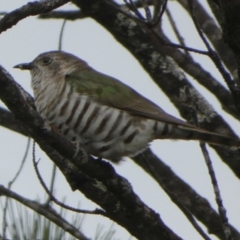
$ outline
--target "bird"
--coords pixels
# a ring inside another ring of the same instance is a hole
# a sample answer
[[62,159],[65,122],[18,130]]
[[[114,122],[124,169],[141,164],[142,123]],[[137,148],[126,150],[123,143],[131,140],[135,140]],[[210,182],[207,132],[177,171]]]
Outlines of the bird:
[[31,84],[34,95],[36,108],[38,112],[45,121],[54,126],[70,141],[75,142],[89,154],[118,163],[125,157],[133,157],[139,154],[148,148],[149,144],[156,139],[193,140],[197,140],[217,145],[240,148],[240,139],[230,137],[215,133],[202,129],[168,114],[160,107],[140,94],[129,86],[118,80],[95,70],[91,67],[83,60],[69,53],[62,51],[51,51],[40,54],[32,62],[19,64],[13,67],[23,70],[29,70],[31,75]]

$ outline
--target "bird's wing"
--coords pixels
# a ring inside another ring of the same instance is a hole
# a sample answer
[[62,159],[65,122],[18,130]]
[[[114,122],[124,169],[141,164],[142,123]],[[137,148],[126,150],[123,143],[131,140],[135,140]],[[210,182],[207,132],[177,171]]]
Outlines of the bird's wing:
[[75,88],[76,91],[80,94],[87,95],[95,100],[95,101],[105,105],[123,110],[133,115],[148,118],[173,124],[182,126],[188,128],[194,129],[196,127],[172,116],[168,114],[158,106],[138,93],[134,90],[128,86],[118,80],[111,77],[98,72],[92,69],[87,69],[87,70],[76,72],[66,75],[66,81]]

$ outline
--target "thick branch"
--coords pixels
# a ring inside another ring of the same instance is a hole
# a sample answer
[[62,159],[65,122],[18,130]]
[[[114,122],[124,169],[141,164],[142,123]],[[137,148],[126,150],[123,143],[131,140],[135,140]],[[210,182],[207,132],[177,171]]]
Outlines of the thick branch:
[[[201,222],[207,227],[209,233],[216,235],[220,239],[224,239],[224,235],[220,219],[218,213],[213,209],[212,209],[210,204],[206,199],[201,196],[190,186],[186,182],[181,179],[173,172],[171,168],[149,150],[143,152],[149,164],[155,171],[156,176],[152,174],[152,170],[151,173],[146,165],[144,158],[140,155],[134,158],[135,163],[139,165],[149,173],[159,184],[166,193],[170,195],[170,198],[177,198],[180,203],[186,208]],[[231,225],[231,232],[234,238],[240,240],[240,233]]]
[[[143,153],[149,163],[155,170],[158,176],[157,180],[154,175],[149,170],[147,166],[145,166],[145,162],[141,154],[133,159],[135,163],[139,165],[153,177],[158,182],[160,186],[165,185],[163,189],[167,188],[169,190],[168,193],[173,193],[186,208],[190,210],[193,215],[197,216],[198,220],[205,224],[208,229],[208,231],[222,239],[223,235],[219,217],[215,210],[212,209],[210,203],[196,192],[186,183],[181,179],[160,159],[156,156],[149,150]],[[21,133],[18,128],[19,121],[15,120],[14,115],[3,108],[3,112],[6,116],[5,123],[13,121],[13,129],[10,124],[10,129],[15,130]],[[240,239],[240,234],[232,227],[230,228],[236,239]],[[67,167],[60,164],[62,172],[66,172]],[[1,108],[0,110],[0,122],[1,120]],[[9,127],[7,124],[5,127]]]
[[75,155],[75,147],[63,137],[53,131],[44,123],[35,110],[31,107],[32,103],[28,101],[29,96],[15,83],[10,75],[2,68],[0,68],[0,98],[13,113],[20,122],[25,126],[29,134],[56,164],[64,174],[72,189],[81,191],[89,198],[95,202],[105,210],[107,216],[128,230],[133,235],[140,239],[149,239],[153,240],[164,239],[181,239],[175,234],[163,223],[158,214],[144,204],[133,191],[128,181],[117,174],[109,163],[101,161],[96,161],[92,158],[84,155],[76,159],[72,157]]
[[[184,71],[190,75],[213,94],[214,94],[221,104],[223,109],[234,117],[240,120],[240,114],[237,110],[231,95],[227,89],[199,64],[185,54],[177,48],[166,48],[165,50],[167,54],[175,59],[178,64]],[[217,27],[215,23],[211,26],[210,26],[213,20],[206,13],[202,7],[201,9],[202,13],[201,18],[202,22],[205,15],[211,19],[206,18],[211,22],[203,25],[205,30],[209,33],[212,38],[211,39],[215,44],[220,51],[221,49],[221,54],[224,55],[224,59],[228,60],[228,64],[230,61],[230,67],[235,67],[232,63],[234,61],[234,57],[230,54],[231,52],[227,47],[222,41],[217,41],[215,34],[217,33],[220,34],[220,30]],[[56,11],[46,14],[40,15],[40,19],[61,19],[74,20],[90,17],[81,11],[74,10],[76,11]],[[171,44],[171,42],[163,33],[163,37],[167,43]],[[210,31],[213,27],[215,31]],[[186,3],[184,0],[180,2]],[[236,65],[234,70],[236,71]],[[205,27],[211,28],[209,29]],[[221,46],[223,45],[226,47]],[[234,62],[235,65],[237,64]]]
[[[102,0],[100,1],[91,1],[91,3],[86,0],[75,0],[76,5],[80,7],[83,12],[89,15],[104,27],[125,47],[136,57],[144,68],[178,109],[184,118],[188,119],[190,110],[184,92],[185,87],[188,86],[195,102],[197,103],[199,108],[201,121],[200,120],[201,126],[211,131],[229,135],[230,136],[236,136],[227,123],[215,112],[213,108],[188,81],[181,71],[175,63],[174,59],[170,58],[166,53],[166,47],[162,46],[157,38],[144,26],[139,24],[128,18],[117,10]],[[234,151],[223,148],[213,146],[213,147],[224,161],[239,178],[240,176],[240,151]]]

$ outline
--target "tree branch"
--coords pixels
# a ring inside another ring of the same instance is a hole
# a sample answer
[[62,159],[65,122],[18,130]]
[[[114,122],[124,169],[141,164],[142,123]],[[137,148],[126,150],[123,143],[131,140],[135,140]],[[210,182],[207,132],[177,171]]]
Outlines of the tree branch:
[[[201,4],[201,1],[195,0],[192,1],[196,9],[195,14],[196,17],[201,28],[208,39],[214,47],[218,53],[220,55],[221,59],[226,66],[234,77],[236,79],[238,78],[237,73],[237,66],[235,57],[233,53],[227,44],[223,41],[222,36],[222,32],[218,25],[216,23],[215,19],[212,18]],[[188,5],[187,0],[178,0],[178,1],[186,11],[190,14]]]
[[134,192],[127,180],[117,174],[113,168],[109,163],[102,161],[97,161],[90,157],[78,154],[78,158],[72,158],[75,154],[75,147],[61,135],[50,130],[51,129],[39,116],[28,100],[29,96],[17,85],[9,74],[1,67],[0,70],[0,98],[14,114],[19,121],[25,126],[29,134],[55,163],[62,172],[73,190],[78,190],[84,193],[86,197],[97,203],[102,208],[106,211],[106,215],[111,219],[128,230],[132,235],[144,240],[149,239],[154,240],[163,239],[170,240],[180,239],[175,233],[164,224],[159,215],[143,203]]
[[3,18],[0,19],[0,33],[7,30],[8,29],[15,25],[21,20],[29,16],[34,16],[39,14],[43,14],[51,11],[65,4],[71,0],[52,0],[50,1],[40,1],[30,2],[23,6],[11,12],[6,14]]
[[[89,15],[95,20],[109,31],[116,39],[119,42],[133,54],[136,59],[138,59],[143,68],[149,73],[152,78],[178,109],[180,113],[184,118],[188,119],[190,110],[186,100],[186,96],[183,94],[183,90],[187,85],[190,90],[192,95],[194,95],[194,99],[198,104],[201,115],[201,127],[214,132],[236,137],[236,135],[222,117],[215,112],[213,108],[205,99],[189,82],[185,76],[175,63],[175,61],[166,54],[166,47],[160,44],[159,41],[145,25],[139,24],[121,13],[118,12],[116,8],[109,5],[102,0],[98,1],[94,0],[90,2],[86,0],[74,0],[75,4],[80,7],[82,11]],[[215,149],[224,162],[228,165],[235,174],[240,178],[240,150],[233,151],[226,148],[211,146]]]
[[[153,153],[149,149],[143,153],[147,159],[148,163],[155,171],[156,175],[153,175],[152,173],[146,165],[145,161],[141,155],[133,158],[134,162],[143,168],[147,173],[153,177],[167,194],[170,194],[170,198],[175,197],[180,201],[183,206],[187,209],[201,222],[205,225],[209,233],[216,235],[220,239],[224,239],[224,234],[220,218],[217,212],[212,208],[210,203],[203,197],[196,192],[191,186],[181,179],[173,172],[171,168]],[[230,226],[232,234],[235,239],[240,239],[240,233],[232,226]],[[167,192],[164,190],[167,189]]]
[[21,134],[25,136],[28,136],[28,134],[23,125],[17,120],[15,118],[13,114],[7,110],[1,107],[0,108],[0,126],[2,126],[9,129],[13,131]]
[[78,239],[83,240],[91,240],[88,238],[82,233],[58,214],[57,214],[55,210],[49,206],[48,205],[46,209],[46,206],[39,203],[35,201],[25,198],[14,192],[9,189],[6,188],[2,185],[0,185],[0,196],[5,196],[13,199],[17,201],[36,212],[53,222],[60,227],[70,234]]
[[[221,239],[222,239],[224,235],[222,231],[221,224],[218,213],[212,209],[210,203],[204,198],[200,195],[190,186],[180,178],[160,159],[152,153],[150,149],[144,152],[145,157],[146,156],[149,163],[155,170],[158,176],[157,179],[149,170],[146,166],[143,159],[141,155],[138,156],[132,159],[155,179],[159,184],[160,186],[165,185],[162,189],[169,189],[168,193],[174,193],[182,203],[192,214],[208,228],[208,232],[214,234]],[[236,239],[240,238],[240,234],[235,228],[231,226],[231,230],[233,233]],[[10,116],[10,119],[14,118],[11,113],[4,109],[4,112],[7,112],[7,116]],[[0,109],[0,121],[1,119],[1,107]],[[21,123],[14,119],[14,122]],[[8,122],[8,118],[6,118],[6,122]],[[14,129],[10,128],[11,129],[15,131]]]

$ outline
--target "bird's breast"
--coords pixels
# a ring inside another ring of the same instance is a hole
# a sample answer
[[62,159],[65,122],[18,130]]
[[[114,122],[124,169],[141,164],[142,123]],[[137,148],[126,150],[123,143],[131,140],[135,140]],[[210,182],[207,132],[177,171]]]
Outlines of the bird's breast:
[[143,150],[148,146],[148,142],[152,140],[153,136],[155,121],[152,120],[135,117],[124,111],[98,103],[89,98],[88,96],[77,93],[70,87],[67,84],[50,93],[46,91],[36,97],[36,105],[39,112],[50,124],[54,124],[61,132],[64,135],[71,141],[79,141],[83,148],[90,154],[115,161],[119,161],[124,156],[130,156],[135,155]]

